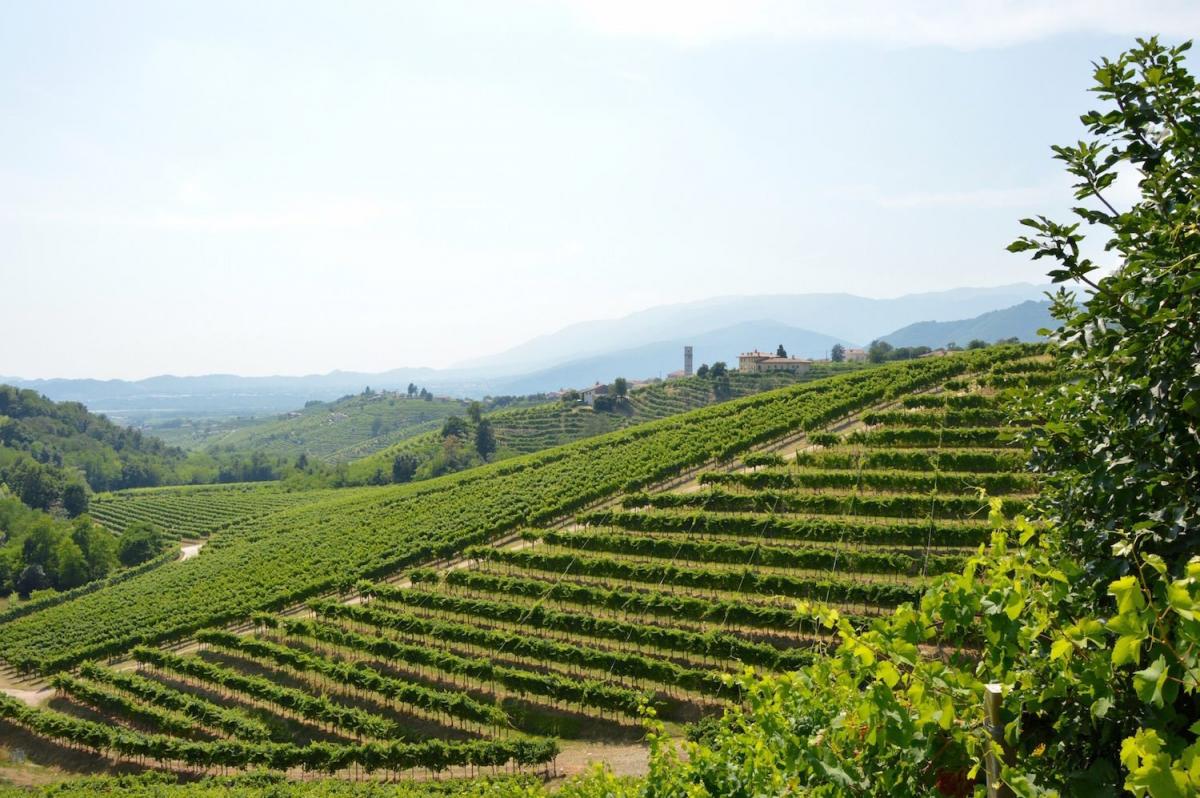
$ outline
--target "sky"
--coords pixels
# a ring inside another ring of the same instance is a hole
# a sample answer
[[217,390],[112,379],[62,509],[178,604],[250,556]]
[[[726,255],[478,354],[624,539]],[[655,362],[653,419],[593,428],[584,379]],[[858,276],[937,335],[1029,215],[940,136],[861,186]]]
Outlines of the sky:
[[876,298],[955,287],[1043,281],[1043,267],[1003,251],[1024,215],[1067,215],[1071,190],[1048,147],[1083,137],[1078,115],[1091,108],[1090,63],[1154,32],[1175,43],[1200,29],[1200,4],[1192,2],[936,2],[655,0],[283,2],[62,1],[0,4],[0,375],[137,379],[156,374],[291,374],[451,365],[581,320],[619,316],[650,306],[724,295],[842,291]]

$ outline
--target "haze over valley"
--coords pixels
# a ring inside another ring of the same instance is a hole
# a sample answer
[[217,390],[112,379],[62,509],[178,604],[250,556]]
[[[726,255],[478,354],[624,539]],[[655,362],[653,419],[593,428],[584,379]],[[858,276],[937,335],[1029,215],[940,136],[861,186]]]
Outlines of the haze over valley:
[[[463,398],[538,394],[588,386],[622,376],[632,379],[661,378],[680,367],[682,346],[693,345],[698,361],[736,363],[739,352],[784,344],[796,357],[827,358],[834,344],[860,348],[877,339],[896,341],[896,345],[937,347],[979,339],[990,341],[1013,337],[1032,342],[1049,322],[1044,286],[1016,284],[990,288],[966,288],[880,300],[844,295],[813,295],[730,297],[652,308],[618,319],[585,321],[538,337],[516,347],[442,369],[401,367],[378,373],[336,371],[321,375],[262,377],[241,377],[230,374],[150,377],[142,380],[23,379],[18,376],[0,377],[0,381],[41,392],[56,401],[80,401],[97,411],[132,424],[155,418],[263,415],[297,409],[312,400],[328,401],[370,386],[383,390],[402,390],[413,381],[439,394]],[[927,321],[964,324],[958,327],[908,329]],[[965,323],[985,313],[995,313],[974,329]],[[1038,303],[1018,311],[1018,303]]]

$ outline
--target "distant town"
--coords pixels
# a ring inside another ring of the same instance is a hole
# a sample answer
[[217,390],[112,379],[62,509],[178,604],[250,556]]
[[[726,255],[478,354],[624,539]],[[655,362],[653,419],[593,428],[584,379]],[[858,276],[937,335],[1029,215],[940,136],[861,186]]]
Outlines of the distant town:
[[[784,346],[780,344],[773,353],[757,349],[739,354],[736,372],[744,374],[789,373],[798,375],[806,373],[815,363],[860,363],[870,361],[878,362],[942,356],[964,349],[953,344],[937,349],[925,346],[896,348],[883,341],[875,341],[869,349],[834,346],[826,358],[798,358],[789,356]],[[632,380],[620,378],[612,384],[597,383],[580,389],[562,389],[546,394],[551,399],[574,399],[594,408],[597,398],[610,396],[616,390],[621,397],[628,391],[665,381],[659,378]],[[691,377],[721,376],[729,371],[727,364],[718,360],[710,366],[703,363],[693,370],[694,351],[692,346],[684,346],[683,351],[683,368],[668,373],[664,379],[668,381]],[[971,341],[966,349],[976,349],[989,345],[983,341]],[[1007,339],[996,343],[1008,343]]]

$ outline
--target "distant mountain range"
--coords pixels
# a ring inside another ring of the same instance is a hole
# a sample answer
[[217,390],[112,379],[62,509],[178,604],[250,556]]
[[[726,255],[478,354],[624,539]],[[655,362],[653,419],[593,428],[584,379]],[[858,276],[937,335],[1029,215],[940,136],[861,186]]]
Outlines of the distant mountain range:
[[1024,342],[1031,342],[1039,339],[1037,331],[1043,328],[1052,328],[1056,325],[1049,311],[1050,305],[1048,301],[1027,301],[1015,306],[982,314],[974,318],[948,322],[926,321],[909,325],[881,338],[896,347],[916,346],[942,347],[954,342],[962,346],[975,339],[991,342],[1001,339],[1015,337]]
[[[738,352],[784,346],[793,356],[824,357],[835,343],[860,346],[881,337],[896,345],[942,345],[952,340],[964,344],[974,337],[990,341],[1014,336],[1027,340],[1047,324],[1043,306],[1044,286],[1018,284],[991,288],[966,288],[887,299],[870,299],[847,294],[772,295],[716,298],[699,302],[654,307],[619,319],[580,322],[492,356],[464,362],[451,369],[401,368],[379,373],[336,371],[321,375],[256,377],[213,375],[182,377],[166,375],[135,381],[79,379],[25,379],[0,377],[0,382],[36,390],[57,401],[80,401],[92,409],[131,423],[151,415],[265,414],[298,408],[311,399],[327,400],[362,391],[368,385],[375,389],[402,390],[411,382],[440,394],[473,396],[540,393],[566,387],[580,387],[622,376],[632,379],[660,376],[682,367],[682,346],[693,345],[696,365],[722,360],[735,366]],[[1026,308],[1025,304],[1043,307],[1042,316]]]
[[[683,340],[743,323],[769,320],[804,330],[814,330],[841,340],[865,343],[915,322],[965,319],[1030,300],[1041,300],[1047,287],[1024,283],[990,288],[964,288],[885,299],[871,299],[848,294],[782,294],[716,298],[690,303],[658,306],[617,319],[585,321],[536,338],[504,352],[462,362],[455,367],[486,372],[516,374],[544,369],[558,364],[645,345],[649,342]],[[746,341],[741,348],[766,347],[764,342]]]

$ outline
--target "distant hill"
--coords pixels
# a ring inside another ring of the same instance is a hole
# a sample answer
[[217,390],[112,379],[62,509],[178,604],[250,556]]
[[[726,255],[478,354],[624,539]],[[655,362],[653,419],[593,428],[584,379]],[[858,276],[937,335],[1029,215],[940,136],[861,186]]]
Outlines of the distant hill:
[[186,457],[183,451],[137,431],[121,427],[73,402],[56,403],[33,391],[0,385],[0,480],[32,507],[45,509],[60,502],[66,485],[84,480],[95,491],[166,484],[178,480]]
[[568,362],[554,367],[513,378],[496,378],[492,384],[497,394],[524,394],[551,391],[566,387],[585,387],[598,381],[607,383],[619,376],[634,379],[662,377],[683,367],[683,346],[693,345],[695,368],[702,363],[726,362],[731,368],[736,368],[738,354],[755,348],[773,351],[781,343],[791,356],[809,358],[827,358],[834,344],[854,345],[849,341],[768,320],[757,320],[736,324],[695,336],[675,338]]
[[982,314],[972,318],[946,322],[932,321],[920,322],[906,326],[880,338],[896,347],[927,346],[935,348],[954,343],[964,346],[971,340],[980,339],[990,343],[1002,339],[1014,337],[1025,343],[1041,340],[1036,331],[1042,328],[1052,328],[1056,325],[1049,312],[1050,302],[1026,301],[1011,307]]
[[401,390],[410,382],[426,385],[428,376],[436,373],[434,369],[414,368],[381,373],[365,373],[336,371],[321,375],[252,377],[224,374],[179,377],[166,375],[137,380],[55,379],[26,380],[17,378],[0,378],[4,382],[43,393],[56,401],[79,401],[99,412],[131,422],[157,415],[185,416],[200,415],[219,410],[232,414],[262,415],[292,410],[311,400],[332,401],[349,394],[357,394],[366,388]]
[[551,366],[643,345],[650,341],[675,341],[693,338],[741,323],[768,319],[787,326],[816,331],[848,342],[864,343],[903,326],[923,320],[944,321],[967,318],[1043,296],[1044,288],[1025,283],[991,288],[962,288],[939,292],[908,295],[890,299],[872,299],[850,294],[779,294],[715,298],[696,302],[653,307],[621,318],[581,322],[531,340],[503,352],[458,363],[457,367],[516,373],[542,370]]

